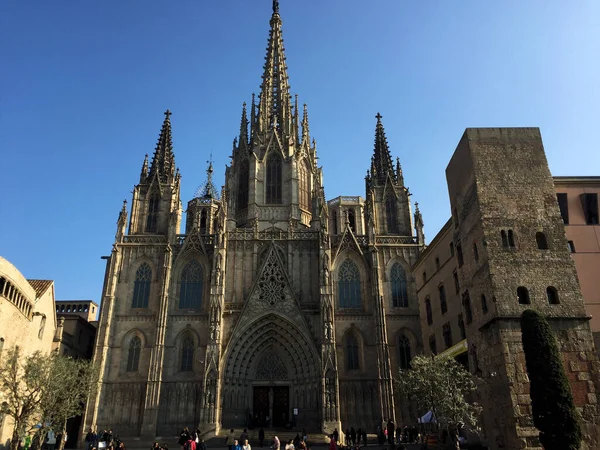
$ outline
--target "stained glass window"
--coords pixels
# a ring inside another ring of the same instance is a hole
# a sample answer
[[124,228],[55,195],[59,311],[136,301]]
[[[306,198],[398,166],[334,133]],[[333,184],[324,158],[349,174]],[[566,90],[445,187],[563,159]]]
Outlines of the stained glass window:
[[359,269],[351,260],[347,259],[340,266],[338,274],[338,283],[339,303],[341,308],[357,308],[361,307],[360,276]]
[[395,263],[392,267],[390,276],[391,280],[391,284],[392,296],[393,307],[408,307],[408,302],[407,285],[406,274],[400,263]]
[[201,265],[196,261],[190,261],[184,268],[182,272],[180,286],[179,309],[200,309],[202,301],[203,279],[203,273]]
[[138,371],[141,349],[141,340],[138,336],[134,336],[131,340],[129,344],[127,364],[126,372],[134,372]]
[[132,308],[147,308],[149,303],[150,287],[152,276],[152,271],[150,267],[147,263],[143,263],[137,270],[134,285],[134,290],[132,304]]

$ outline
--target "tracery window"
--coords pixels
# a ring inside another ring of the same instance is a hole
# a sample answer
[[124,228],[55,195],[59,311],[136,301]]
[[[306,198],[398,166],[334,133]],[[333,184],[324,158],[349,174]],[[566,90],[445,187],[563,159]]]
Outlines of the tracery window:
[[141,349],[141,340],[138,336],[134,336],[131,340],[129,344],[127,363],[126,372],[134,372],[138,371]]
[[274,152],[271,152],[267,159],[266,168],[266,204],[282,204],[282,160],[280,155]]
[[310,191],[310,174],[308,164],[306,161],[302,161],[299,165],[299,171],[298,169],[299,179],[299,204],[302,209],[309,211],[311,206]]
[[248,161],[249,160],[245,159],[241,162],[238,174],[237,199],[237,207],[238,211],[246,209],[248,204],[249,186],[249,166]]
[[152,271],[150,267],[147,263],[143,263],[138,269],[135,277],[133,299],[132,304],[132,308],[147,308],[149,301],[150,287],[152,276]]
[[159,196],[156,194],[152,194],[149,199],[148,207],[148,211],[146,225],[146,232],[157,232],[158,205],[159,207]]
[[408,307],[408,303],[407,284],[406,274],[400,263],[395,263],[392,267],[390,276],[391,280],[391,286],[393,307]]
[[358,267],[350,259],[346,259],[341,265],[338,272],[338,285],[339,305],[343,308],[357,308],[361,307],[360,277],[360,273]]
[[184,338],[182,342],[181,357],[181,371],[193,371],[194,349],[194,341],[192,337],[188,335]]
[[196,261],[191,261],[183,269],[181,277],[179,303],[179,309],[200,309],[202,302],[203,276],[203,271],[201,265]]
[[386,212],[387,226],[387,230],[389,234],[397,234],[397,216],[396,203],[394,195],[389,194],[386,199]]
[[346,361],[348,370],[359,370],[359,348],[358,343],[356,337],[352,334],[348,334],[346,337]]
[[409,339],[405,335],[401,335],[398,341],[399,355],[399,369],[410,369],[410,363],[412,358],[411,353],[411,348]]

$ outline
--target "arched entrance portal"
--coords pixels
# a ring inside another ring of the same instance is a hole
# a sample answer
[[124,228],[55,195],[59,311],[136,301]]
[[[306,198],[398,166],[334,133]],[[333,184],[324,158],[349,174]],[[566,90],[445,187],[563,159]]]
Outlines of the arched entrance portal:
[[[314,346],[307,335],[291,321],[277,314],[270,313],[235,331],[227,348],[224,360],[223,377],[221,388],[221,425],[225,428],[250,426],[252,424],[265,427],[285,427],[288,423],[295,422],[295,426],[316,427],[320,422],[321,365]],[[296,409],[298,414],[294,415]]]

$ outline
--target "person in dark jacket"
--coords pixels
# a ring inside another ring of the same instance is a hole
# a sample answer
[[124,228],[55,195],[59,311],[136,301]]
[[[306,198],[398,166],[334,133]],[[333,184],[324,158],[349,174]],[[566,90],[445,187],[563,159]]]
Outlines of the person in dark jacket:
[[259,430],[258,436],[260,447],[262,448],[263,446],[265,435],[264,429],[261,427]]

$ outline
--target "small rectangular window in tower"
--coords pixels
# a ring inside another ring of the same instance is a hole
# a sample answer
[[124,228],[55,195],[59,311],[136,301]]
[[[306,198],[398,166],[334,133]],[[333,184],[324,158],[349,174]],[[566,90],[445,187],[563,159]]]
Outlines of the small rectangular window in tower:
[[431,353],[435,355],[436,353],[437,355],[437,350],[436,339],[434,334],[432,334],[429,338],[429,345]]
[[453,346],[451,327],[449,321],[443,325],[443,337],[446,348],[449,348]]
[[473,244],[473,248],[474,258],[476,262],[479,260],[479,254],[477,244],[475,241]]
[[451,241],[449,245],[450,251],[450,256],[453,257],[454,257],[455,252],[454,249],[454,243],[452,242]]
[[460,291],[460,285],[458,275],[456,269],[453,273],[453,277],[455,289],[455,293],[458,294]]
[[458,316],[458,323],[461,339],[462,340],[466,339],[466,333],[464,321],[462,312]]
[[436,257],[435,259],[436,271],[439,271],[440,267],[440,262],[439,257]]
[[598,197],[597,193],[585,193],[581,195],[581,200],[583,208],[586,224],[591,225],[596,225],[599,223],[598,210]]
[[472,322],[472,312],[470,298],[468,291],[466,291],[463,295],[463,305],[466,318],[466,323],[469,324]]
[[439,297],[441,313],[444,314],[447,312],[447,302],[446,298],[445,289],[443,285],[440,285],[438,288]]
[[463,263],[464,265],[464,260],[463,256],[462,247],[459,243],[456,248],[458,263],[459,267],[462,267]]
[[571,254],[576,252],[575,248],[574,241],[570,240],[568,242],[568,248]]
[[426,271],[423,271],[422,276],[423,284],[426,284],[427,280],[427,275]]
[[569,218],[568,201],[568,197],[566,193],[557,193],[557,199],[560,211],[564,224],[569,224]]

